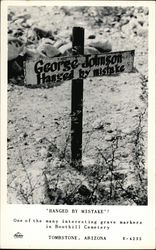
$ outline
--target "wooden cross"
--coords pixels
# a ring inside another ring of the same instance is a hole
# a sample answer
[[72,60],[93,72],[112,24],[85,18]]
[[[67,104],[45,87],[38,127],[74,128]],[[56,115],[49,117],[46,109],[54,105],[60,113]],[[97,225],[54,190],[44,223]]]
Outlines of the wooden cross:
[[82,165],[82,135],[83,113],[83,80],[88,77],[109,76],[118,75],[121,73],[132,72],[133,68],[134,58],[134,50],[126,51],[112,52],[94,55],[84,55],[84,29],[81,27],[73,27],[72,44],[72,51],[73,55],[69,57],[58,57],[50,59],[39,59],[34,61],[32,60],[25,62],[25,74],[26,84],[43,86],[51,84],[53,85],[58,82],[63,82],[68,80],[72,80],[71,108],[71,165],[77,169],[81,169]]

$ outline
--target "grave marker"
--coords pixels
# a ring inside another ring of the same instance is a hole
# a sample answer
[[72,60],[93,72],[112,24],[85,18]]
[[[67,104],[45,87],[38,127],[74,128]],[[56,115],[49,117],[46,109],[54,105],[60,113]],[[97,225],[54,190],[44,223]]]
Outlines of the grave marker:
[[78,56],[74,55],[69,57],[59,57],[48,59],[28,60],[25,64],[25,74],[26,84],[43,86],[49,83],[63,82],[68,80],[85,79],[89,77],[105,76],[109,76],[116,75],[122,73],[127,73],[131,72],[133,68],[134,54],[134,50],[129,50],[131,51],[127,51],[111,52],[102,54],[92,55],[84,55]]
[[83,80],[89,77],[112,76],[118,75],[121,73],[128,73],[133,71],[134,55],[135,50],[112,52],[94,55],[84,55],[84,29],[80,27],[73,27],[72,44],[72,49],[73,55],[69,57],[59,57],[48,59],[29,60],[25,62],[25,76],[26,84],[29,85],[44,86],[57,84],[58,82],[62,82],[72,80],[71,110],[71,163],[73,167],[80,168],[82,165],[82,144],[83,102]]

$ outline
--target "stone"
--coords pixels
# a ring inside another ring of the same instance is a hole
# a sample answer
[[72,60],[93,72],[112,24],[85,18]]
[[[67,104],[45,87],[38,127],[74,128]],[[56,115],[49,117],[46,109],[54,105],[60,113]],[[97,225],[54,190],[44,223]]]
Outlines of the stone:
[[95,129],[100,129],[104,128],[104,124],[103,120],[102,120],[99,118],[97,119],[93,122],[92,127]]
[[60,55],[60,51],[52,45],[50,44],[48,44],[44,43],[46,44],[42,44],[38,46],[37,51],[41,56],[46,57],[52,58],[53,57],[58,56]]
[[24,49],[24,45],[22,41],[22,40],[9,36],[8,39],[8,61],[10,61],[17,58],[23,50]]
[[53,37],[52,32],[53,31],[45,30],[42,28],[36,27],[35,26],[33,30],[37,37],[39,39],[43,38],[43,37],[52,39],[53,41],[54,39],[54,35]]
[[106,135],[105,138],[106,141],[110,141],[110,142],[114,140],[114,137],[111,135]]
[[92,47],[88,47],[90,46],[84,48],[84,52],[85,56],[87,54],[100,54],[100,53],[96,48]]
[[[86,46],[84,48],[84,54],[100,54],[102,52],[107,52],[111,51],[112,48],[110,43],[107,41],[103,43],[100,42],[90,43]],[[72,54],[72,43],[67,43],[69,44],[65,44],[59,47],[59,51],[60,51],[62,55],[67,56],[73,55]]]
[[59,50],[62,55],[67,56],[72,55],[72,43],[68,43],[64,45],[60,47],[59,46]]
[[11,11],[12,12],[8,13],[8,21],[11,21],[12,20],[14,15],[15,15],[15,13]]
[[126,37],[126,35],[122,32],[121,31],[120,37],[123,39],[127,38]]
[[[59,51],[63,54],[61,55],[68,56],[72,55],[72,44],[70,43],[66,44],[65,44],[59,48]],[[87,46],[85,47],[84,48],[84,54],[100,54],[100,53],[96,48],[88,46]]]
[[92,47],[97,48],[95,49],[99,50],[99,52],[103,53],[104,52],[108,52],[112,51],[112,47],[111,43],[107,40],[105,42],[101,42],[99,41],[90,43],[89,46]]
[[27,20],[25,25],[28,27],[31,27],[33,23],[31,19],[30,19],[28,20]]
[[105,28],[104,31],[106,32],[110,32],[111,31],[110,28]]
[[40,46],[42,44],[47,44],[54,45],[55,42],[51,39],[49,38],[42,38],[39,42]]
[[54,44],[54,48],[55,47],[58,49],[62,46],[66,44],[65,42],[61,40],[57,40]]
[[25,14],[17,16],[16,17],[14,20],[14,21],[19,19],[23,19],[25,21],[31,18],[31,15],[28,13]]

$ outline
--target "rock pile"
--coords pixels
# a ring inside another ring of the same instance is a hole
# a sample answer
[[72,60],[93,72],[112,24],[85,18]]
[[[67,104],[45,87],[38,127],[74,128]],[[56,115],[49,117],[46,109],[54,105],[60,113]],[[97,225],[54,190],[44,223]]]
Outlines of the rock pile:
[[[64,25],[63,27],[61,22],[58,27],[53,22],[45,21],[40,25],[32,11],[30,15],[30,10],[26,9],[22,10],[24,14],[17,15],[13,10],[8,12],[8,69],[9,79],[13,76],[18,76],[23,74],[23,61],[25,60],[43,58],[51,58],[61,56],[68,56],[72,55],[72,38],[71,36],[72,24],[74,25],[74,18],[76,18],[77,13],[81,11],[85,21],[88,25],[84,27],[85,29],[85,43],[84,54],[97,54],[111,51],[113,40],[109,41],[108,42],[107,37],[112,38],[112,34],[119,33],[122,40],[128,37],[146,37],[148,34],[148,8],[138,7],[139,8],[131,7],[122,8],[118,7],[86,7],[72,8],[64,7],[59,9],[63,17]],[[52,9],[49,13],[53,13],[54,16],[57,21],[57,10]],[[67,15],[73,23],[66,23],[65,18]],[[44,13],[44,8],[39,12],[43,17]],[[96,29],[92,30],[92,26],[96,27]],[[74,17],[70,14],[74,12]],[[62,20],[60,16],[60,20]]]
[[[47,31],[40,28],[35,27],[33,30],[34,34],[32,37],[29,37],[28,41],[25,42],[23,39],[14,37],[9,35],[8,42],[8,48],[9,76],[21,74],[23,71],[23,61],[26,60],[44,58],[50,58],[62,56],[71,56],[72,54],[72,42],[68,42],[68,43],[60,39],[56,40],[52,34],[51,31]],[[110,52],[112,50],[112,46],[110,42],[107,40],[102,42],[98,41],[95,40],[95,42],[91,42],[87,44],[84,49],[84,54],[98,54],[106,52]]]

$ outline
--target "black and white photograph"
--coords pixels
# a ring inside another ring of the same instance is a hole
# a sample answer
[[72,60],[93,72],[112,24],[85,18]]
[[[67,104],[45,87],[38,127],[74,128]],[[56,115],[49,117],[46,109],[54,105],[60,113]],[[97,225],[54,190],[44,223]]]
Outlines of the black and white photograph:
[[3,1],[1,13],[2,28],[1,45],[1,175],[1,242],[0,247],[14,249],[154,249],[155,245],[155,139],[155,76],[154,72],[155,58],[155,2],[149,1],[77,1]]
[[[147,188],[148,169],[147,164],[148,76],[148,18],[149,12],[148,7],[84,6],[73,7],[67,6],[34,6],[28,7],[8,6],[8,102],[7,177],[8,203],[23,204],[112,205],[148,205]],[[79,54],[79,61],[75,58]]]

